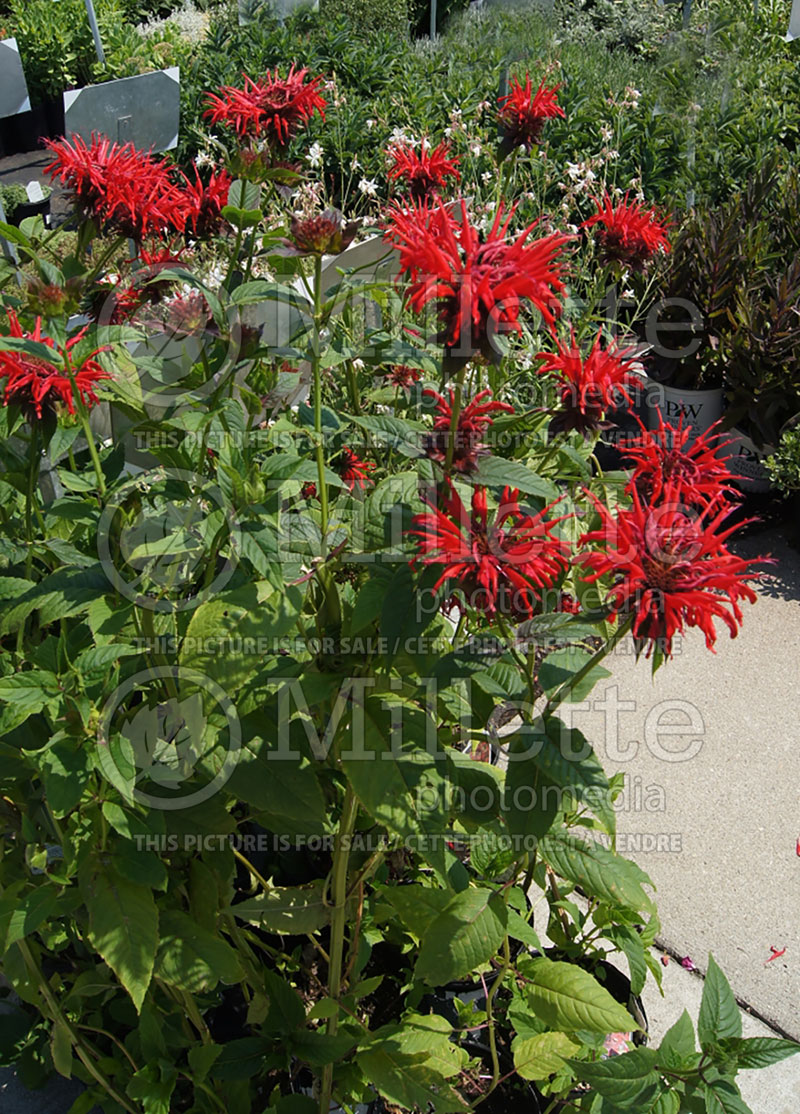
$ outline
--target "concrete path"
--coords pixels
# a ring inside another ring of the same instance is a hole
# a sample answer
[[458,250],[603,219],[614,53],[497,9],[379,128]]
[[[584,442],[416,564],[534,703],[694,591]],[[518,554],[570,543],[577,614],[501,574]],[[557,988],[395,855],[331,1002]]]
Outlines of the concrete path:
[[[653,677],[648,663],[632,659],[630,639],[607,664],[613,675],[596,686],[586,706],[576,706],[572,721],[595,745],[607,771],[625,770],[628,789],[618,816],[620,847],[650,873],[656,887],[665,945],[681,956],[688,955],[702,967],[711,951],[728,978],[738,999],[785,1034],[800,1040],[800,860],[796,848],[800,830],[800,556],[777,529],[741,539],[734,547],[742,555],[772,554],[778,563],[764,575],[756,605],[744,604],[744,622],[738,637],[732,640],[722,623],[714,655],[694,630],[683,640],[680,652]],[[772,946],[786,953],[770,961]]]

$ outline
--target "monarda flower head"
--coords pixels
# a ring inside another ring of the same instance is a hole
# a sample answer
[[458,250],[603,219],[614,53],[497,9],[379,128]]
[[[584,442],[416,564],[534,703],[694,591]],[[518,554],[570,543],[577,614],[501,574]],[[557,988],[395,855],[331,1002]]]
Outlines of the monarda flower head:
[[637,653],[671,655],[674,636],[693,626],[702,629],[707,647],[713,651],[716,638],[715,620],[721,619],[735,638],[742,620],[739,601],[755,602],[757,596],[747,582],[758,577],[750,568],[759,561],[734,556],[724,544],[737,525],[721,532],[720,527],[730,507],[709,504],[699,512],[686,504],[680,484],[671,483],[663,487],[660,498],[647,503],[633,486],[631,507],[620,507],[614,512],[592,496],[602,521],[601,528],[582,535],[581,544],[598,543],[603,549],[581,555],[577,560],[589,570],[588,583],[609,574],[614,579],[606,600],[616,617],[632,617],[632,633]]
[[548,521],[545,517],[551,507],[529,516],[519,505],[519,491],[505,487],[499,507],[493,515],[489,515],[486,489],[478,486],[473,490],[471,512],[467,512],[455,488],[449,485],[441,508],[429,503],[429,512],[415,516],[409,534],[417,540],[418,550],[415,565],[439,567],[441,573],[435,585],[437,591],[445,582],[451,594],[447,606],[458,605],[481,613],[490,619],[497,615],[523,619],[534,615],[543,590],[553,585],[567,568],[568,543],[550,533],[557,520]]
[[209,239],[220,231],[223,221],[222,210],[228,203],[228,197],[232,179],[225,169],[212,173],[207,183],[203,183],[196,169],[194,182],[182,174],[183,182],[176,190],[173,196],[172,225],[179,231],[199,240]]
[[602,328],[598,333],[588,354],[584,356],[578,346],[573,332],[570,345],[565,345],[555,337],[556,353],[539,353],[536,358],[542,361],[539,372],[553,374],[557,380],[559,392],[559,402],[555,412],[555,425],[561,432],[576,430],[585,435],[609,427],[606,415],[624,404],[631,406],[633,402],[630,392],[638,386],[640,380],[630,371],[635,362],[634,349],[629,348],[620,350],[613,343],[605,348],[601,346]]
[[150,234],[158,235],[171,226],[176,193],[167,162],[135,148],[131,143],[120,145],[93,133],[89,145],[77,134],[70,141],[63,139],[45,141],[55,158],[43,169],[70,189],[76,207],[84,217],[95,219],[101,227],[111,229],[140,243]]
[[206,94],[206,102],[209,106],[204,114],[212,124],[222,123],[236,132],[240,138],[265,138],[272,147],[284,148],[300,128],[305,126],[316,111],[324,120],[326,101],[318,91],[322,78],[318,76],[306,81],[307,68],[296,70],[293,64],[285,78],[269,71],[261,81],[254,81],[244,74],[244,87],[222,86],[218,95]]
[[367,485],[373,482],[368,474],[376,467],[373,463],[364,460],[348,446],[344,446],[338,456],[332,463],[332,467],[344,482],[351,494],[357,486],[361,490],[365,490]]
[[502,132],[501,153],[508,153],[516,147],[523,146],[528,150],[540,142],[543,126],[547,119],[565,116],[564,109],[557,103],[557,95],[560,85],[547,87],[543,80],[534,92],[530,75],[526,74],[524,86],[515,77],[511,80],[509,93],[499,99],[498,121]]
[[563,290],[557,256],[569,237],[557,232],[529,242],[536,221],[514,237],[508,235],[514,208],[505,215],[501,204],[485,239],[470,222],[465,204],[462,200],[458,219],[442,204],[413,203],[407,208],[396,206],[390,212],[385,238],[398,249],[401,275],[408,279],[406,300],[416,314],[432,305],[441,324],[441,338],[451,362],[462,365],[479,353],[496,362],[500,356],[497,334],[522,333],[519,316],[525,302],[535,307],[550,325],[561,308],[557,299]]
[[42,320],[38,316],[32,334],[23,330],[15,313],[9,309],[9,337],[31,340],[51,348],[58,363],[21,351],[0,349],[0,380],[5,379],[4,405],[19,405],[29,422],[55,416],[58,404],[64,405],[70,414],[75,414],[75,390],[84,406],[90,407],[99,401],[94,388],[99,381],[111,378],[95,358],[100,352],[107,350],[109,345],[94,350],[77,363],[73,359],[74,348],[85,338],[88,326],[72,337],[59,349],[52,338],[41,335]]
[[481,440],[493,420],[490,415],[497,412],[514,413],[514,408],[508,404],[489,399],[490,391],[486,390],[480,392],[460,410],[454,435],[452,430],[454,391],[449,391],[449,401],[432,389],[426,388],[422,393],[435,401],[437,415],[434,421],[433,433],[425,439],[425,454],[445,468],[447,462],[448,448],[452,438],[451,467],[453,471],[467,475],[477,470],[480,455],[486,450]]
[[660,248],[667,253],[670,249],[666,225],[653,208],[646,208],[637,201],[629,201],[629,193],[616,205],[606,192],[602,201],[595,201],[597,212],[585,221],[581,227],[586,228],[595,227],[595,240],[599,249],[601,260],[605,263],[615,262],[633,270],[642,270]]
[[359,221],[345,222],[342,213],[338,210],[330,208],[318,215],[305,217],[296,215],[292,216],[290,228],[290,238],[284,241],[285,250],[290,254],[305,255],[333,255],[341,253],[351,244],[360,226]]
[[419,201],[436,197],[446,188],[448,178],[457,183],[460,179],[460,174],[457,168],[458,158],[450,156],[450,149],[447,142],[443,141],[434,148],[423,141],[419,153],[409,144],[400,143],[390,148],[388,154],[392,161],[388,174],[389,180],[399,180],[405,185],[407,194],[412,200]]
[[696,437],[692,426],[684,423],[682,418],[677,427],[665,423],[660,411],[657,430],[643,430],[640,438],[624,450],[635,467],[627,489],[636,488],[643,499],[649,501],[660,499],[665,486],[679,484],[684,502],[700,507],[725,497],[737,497],[731,473],[725,461],[716,455],[721,449],[731,443],[731,439],[721,439],[717,424]]

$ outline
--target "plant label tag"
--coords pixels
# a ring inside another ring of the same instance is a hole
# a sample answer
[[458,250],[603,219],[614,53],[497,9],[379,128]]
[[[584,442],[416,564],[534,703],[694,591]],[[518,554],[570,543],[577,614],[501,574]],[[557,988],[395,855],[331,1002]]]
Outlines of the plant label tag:
[[45,200],[41,184],[39,181],[33,180],[26,185],[26,190],[29,202],[33,204],[41,202]]

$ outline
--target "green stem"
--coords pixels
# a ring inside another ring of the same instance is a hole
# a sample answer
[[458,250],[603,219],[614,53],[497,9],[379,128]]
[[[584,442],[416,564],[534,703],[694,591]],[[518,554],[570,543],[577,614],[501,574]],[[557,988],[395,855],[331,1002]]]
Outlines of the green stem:
[[17,943],[26,965],[33,976],[45,1002],[49,1008],[54,1022],[64,1026],[76,1054],[92,1078],[105,1090],[107,1094],[129,1114],[140,1114],[122,1095],[121,1096],[94,1063],[89,1053],[89,1047],[71,1025],[62,1012],[26,940],[21,938]]
[[36,497],[36,490],[38,482],[40,461],[39,448],[39,425],[33,424],[31,430],[28,481],[26,495],[25,524],[28,549],[26,556],[26,578],[30,579],[32,570],[33,552],[33,513]]
[[446,477],[450,475],[455,448],[462,401],[462,395],[466,368],[461,368],[457,374],[452,406],[451,420],[446,449],[445,472]]
[[314,318],[312,337],[311,363],[314,397],[314,415],[315,445],[318,479],[318,496],[320,501],[321,515],[322,554],[323,558],[327,548],[328,510],[328,495],[325,477],[325,457],[322,426],[322,391],[320,357],[321,305],[322,291],[322,258],[316,255],[313,292]]
[[589,660],[580,670],[560,686],[546,704],[543,714],[543,718],[548,718],[552,713],[569,695],[574,689],[606,656],[621,640],[631,629],[633,622],[632,614],[622,622],[618,622],[617,628],[611,637]]
[[72,387],[76,410],[84,433],[94,468],[100,495],[104,498],[106,494],[106,483],[99,456],[90,427],[89,418],[73,378]]
[[[354,829],[358,806],[358,802],[352,789],[347,787],[334,848],[331,886],[333,903],[331,914],[330,960],[328,983],[328,995],[337,1004],[341,993],[346,923],[346,912],[348,888],[348,870],[350,847],[350,837]],[[324,1066],[320,1099],[320,1114],[329,1114],[333,1085],[333,1072],[334,1066],[332,1062]],[[326,1032],[330,1036],[335,1036],[338,1030],[338,1011],[328,1019]]]

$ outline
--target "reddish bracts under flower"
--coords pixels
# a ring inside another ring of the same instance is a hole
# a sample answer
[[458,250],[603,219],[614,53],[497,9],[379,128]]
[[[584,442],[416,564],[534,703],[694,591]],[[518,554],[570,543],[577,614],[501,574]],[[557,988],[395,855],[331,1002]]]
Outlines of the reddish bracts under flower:
[[352,242],[360,225],[359,221],[345,222],[342,213],[338,210],[330,208],[318,215],[308,217],[292,216],[290,229],[291,238],[284,241],[284,248],[288,253],[300,255],[312,255],[338,254],[345,250]]
[[57,403],[63,404],[71,414],[75,413],[74,390],[77,390],[84,406],[90,407],[99,401],[94,389],[99,381],[111,378],[95,358],[101,352],[107,350],[108,346],[95,349],[78,364],[73,361],[73,351],[86,335],[88,328],[83,329],[68,340],[63,348],[58,348],[52,338],[41,335],[42,320],[38,316],[32,334],[23,330],[14,311],[8,310],[9,336],[39,342],[52,350],[59,362],[51,362],[21,351],[0,350],[0,379],[6,379],[3,401],[5,405],[19,405],[29,421],[55,415]]
[[617,262],[633,270],[642,270],[660,248],[667,253],[670,249],[666,225],[654,208],[646,208],[637,201],[629,201],[629,193],[616,205],[606,192],[602,201],[595,201],[597,212],[581,224],[583,228],[596,227],[595,238],[603,263]]
[[630,407],[633,403],[630,391],[637,387],[639,380],[629,371],[634,363],[633,349],[618,349],[614,343],[605,348],[601,347],[602,328],[598,333],[589,353],[584,358],[572,333],[572,345],[565,345],[555,337],[556,353],[538,353],[537,359],[542,360],[539,373],[552,373],[557,377],[560,395],[554,424],[562,431],[577,430],[584,434],[608,427],[605,415],[625,404]]
[[267,71],[263,80],[255,81],[244,74],[244,89],[225,85],[220,90],[220,95],[206,94],[206,101],[209,106],[204,114],[212,124],[222,123],[234,130],[241,139],[265,137],[273,147],[283,148],[300,128],[305,126],[316,110],[324,120],[326,101],[318,91],[322,79],[318,76],[306,81],[307,69],[296,70],[293,64],[285,78]]
[[641,438],[624,450],[635,466],[628,489],[635,485],[644,500],[653,501],[659,499],[665,486],[669,484],[680,484],[682,497],[688,503],[700,506],[723,497],[738,496],[730,471],[725,461],[715,454],[731,442],[731,438],[721,440],[717,423],[708,430],[692,439],[694,431],[691,425],[684,425],[682,417],[677,427],[666,424],[660,412],[658,429],[651,431],[643,430]]
[[526,300],[539,311],[550,325],[561,308],[558,298],[564,288],[556,258],[569,237],[557,232],[527,243],[536,221],[512,239],[507,238],[514,208],[505,215],[501,204],[485,240],[469,221],[466,205],[462,200],[458,219],[440,202],[434,205],[412,203],[407,209],[396,205],[390,214],[385,236],[399,251],[401,276],[409,278],[406,299],[416,314],[432,304],[442,325],[442,339],[449,356],[464,363],[479,351],[490,359],[498,359],[497,335],[523,331],[518,316]]
[[108,226],[140,243],[149,234],[158,235],[171,225],[174,209],[176,189],[170,178],[168,165],[165,160],[154,158],[150,153],[136,149],[131,143],[121,145],[93,134],[89,145],[77,134],[70,141],[63,139],[46,141],[54,157],[44,170],[70,188],[75,205],[84,216],[95,219],[101,226]]
[[395,365],[383,374],[387,383],[401,389],[408,394],[414,384],[420,381],[421,377],[421,372],[419,369],[405,365]]
[[[486,447],[482,443],[482,438],[493,420],[489,415],[498,412],[514,413],[514,408],[508,404],[494,400],[483,402],[491,395],[489,389],[480,392],[459,411],[451,458],[451,467],[456,473],[469,474],[477,469],[479,457]],[[444,467],[446,463],[448,447],[450,443],[453,414],[454,391],[449,391],[449,401],[432,389],[426,388],[422,394],[435,400],[437,415],[434,421],[433,432],[425,441],[425,454]]]
[[679,484],[664,485],[660,501],[645,503],[634,486],[631,506],[612,513],[602,502],[591,496],[602,519],[602,528],[585,533],[580,544],[599,543],[605,548],[579,556],[578,561],[590,570],[589,583],[609,573],[615,579],[606,599],[616,616],[633,616],[632,632],[638,655],[644,649],[648,658],[655,649],[669,657],[674,636],[693,626],[702,629],[708,649],[713,650],[716,638],[715,619],[723,620],[734,638],[742,621],[739,600],[756,601],[756,595],[747,582],[758,578],[750,568],[764,559],[744,559],[731,554],[724,543],[737,528],[719,529],[730,509],[726,503],[719,509],[711,504],[699,511],[687,506]]
[[481,612],[490,618],[498,614],[521,618],[533,616],[543,589],[553,585],[567,568],[568,543],[550,534],[556,520],[548,522],[545,517],[551,506],[531,516],[519,507],[519,491],[505,487],[498,511],[490,518],[487,505],[486,488],[473,489],[471,513],[467,512],[455,488],[449,486],[442,509],[430,504],[428,513],[415,515],[409,534],[417,539],[419,551],[415,564],[442,568],[434,589],[447,582],[451,592],[450,605],[458,604]]
[[504,147],[509,150],[522,145],[529,150],[540,141],[544,122],[548,119],[565,116],[564,109],[557,103],[557,95],[560,85],[549,87],[542,81],[534,93],[530,76],[526,74],[524,86],[515,77],[511,80],[509,93],[499,99],[499,122],[502,130]]
[[208,183],[204,184],[195,168],[195,181],[191,182],[186,176],[182,174],[183,184],[176,189],[173,196],[172,224],[177,230],[191,235],[194,239],[207,239],[218,233],[223,222],[222,210],[228,203],[228,196],[232,179],[226,170],[211,173]]
[[375,469],[375,465],[371,462],[363,460],[349,447],[344,446],[336,459],[332,463],[333,468],[345,483],[352,494],[357,485],[363,491],[368,484],[373,482],[368,473]]
[[460,179],[460,174],[457,168],[458,157],[450,157],[450,149],[447,142],[443,141],[434,148],[428,145],[423,141],[419,153],[410,144],[399,144],[389,149],[388,154],[392,160],[392,165],[388,171],[388,179],[393,180],[402,180],[407,188],[408,196],[416,201],[437,197],[446,187],[448,178],[457,183]]

